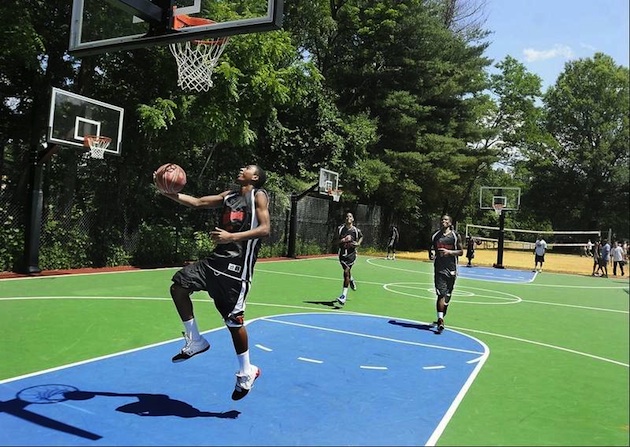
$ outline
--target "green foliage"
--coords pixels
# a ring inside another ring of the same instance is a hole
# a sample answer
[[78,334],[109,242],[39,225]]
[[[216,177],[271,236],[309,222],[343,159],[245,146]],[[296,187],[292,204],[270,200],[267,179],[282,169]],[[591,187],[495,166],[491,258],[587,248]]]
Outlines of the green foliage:
[[260,248],[258,256],[260,258],[269,258],[282,257],[286,255],[286,246],[282,243],[277,243],[273,244],[263,243]]
[[186,260],[186,257],[178,251],[178,240],[175,228],[171,226],[159,225],[151,225],[144,223],[139,226],[138,238],[135,250],[132,253],[132,264],[138,266],[174,265]]
[[527,207],[536,208],[541,216],[550,219],[556,229],[577,228],[604,230],[614,228],[622,233],[626,232],[630,224],[627,211],[630,207],[630,185],[628,181],[628,166],[630,158],[630,131],[628,111],[630,107],[630,81],[628,68],[616,65],[611,57],[598,53],[593,57],[569,62],[555,84],[544,95],[545,113],[540,122],[546,136],[530,143],[525,152],[526,158],[522,163],[527,171],[536,177],[523,201]]
[[90,253],[92,243],[88,233],[84,232],[80,224],[83,213],[75,209],[72,213],[69,220],[62,217],[56,218],[50,218],[46,220],[41,236],[47,243],[41,247],[39,255],[39,266],[42,270],[79,268],[92,266],[92,262],[88,254]]
[[107,247],[105,265],[106,267],[125,266],[130,265],[132,257],[123,247],[115,245],[110,245]]
[[298,240],[296,243],[296,256],[303,256],[312,255],[325,254],[329,252],[323,248],[319,243],[315,242]]
[[24,233],[22,228],[15,223],[15,218],[7,213],[4,209],[0,207],[0,216],[2,216],[2,224],[0,227],[0,271],[10,271],[15,269],[17,260],[19,260],[23,250]]

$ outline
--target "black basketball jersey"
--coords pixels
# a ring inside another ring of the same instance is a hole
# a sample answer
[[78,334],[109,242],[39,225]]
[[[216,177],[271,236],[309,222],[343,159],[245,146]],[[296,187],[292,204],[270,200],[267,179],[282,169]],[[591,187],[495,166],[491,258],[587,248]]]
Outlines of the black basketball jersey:
[[449,234],[445,235],[442,230],[440,230],[433,234],[431,247],[435,254],[434,261],[435,272],[446,273],[444,274],[454,275],[457,270],[458,259],[457,256],[444,256],[446,257],[439,256],[439,248],[444,248],[448,250],[456,250],[459,237],[455,231],[451,231]]
[[[251,281],[261,242],[260,238],[218,244],[208,259],[213,270],[240,280]],[[255,203],[255,196],[257,192],[268,193],[264,190],[255,188],[242,196],[239,191],[231,192],[224,197],[222,213],[218,227],[231,233],[242,232],[256,228],[259,224],[256,214]]]
[[338,235],[340,240],[349,235],[351,236],[351,241],[347,242],[339,243],[339,249],[338,254],[341,256],[347,256],[356,252],[356,247],[351,243],[357,241],[363,236],[361,230],[354,226],[348,228],[344,223],[338,227]]

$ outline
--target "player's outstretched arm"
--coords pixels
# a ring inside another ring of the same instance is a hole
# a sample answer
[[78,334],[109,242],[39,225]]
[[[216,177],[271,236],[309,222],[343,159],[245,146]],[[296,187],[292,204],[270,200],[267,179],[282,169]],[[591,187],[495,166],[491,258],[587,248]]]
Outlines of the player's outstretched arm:
[[198,208],[202,209],[209,208],[217,208],[223,205],[223,200],[225,196],[229,191],[226,191],[219,194],[203,196],[198,198],[193,196],[181,193],[167,193],[160,191],[162,195],[163,195],[178,203],[191,208]]

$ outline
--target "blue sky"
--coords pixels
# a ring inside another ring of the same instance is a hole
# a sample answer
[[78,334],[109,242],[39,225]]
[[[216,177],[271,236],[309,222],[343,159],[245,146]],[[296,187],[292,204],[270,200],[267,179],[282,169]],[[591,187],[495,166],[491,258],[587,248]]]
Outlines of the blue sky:
[[543,91],[553,84],[564,69],[565,63],[571,60],[592,57],[597,51],[611,56],[618,65],[629,66],[629,41],[630,37],[629,24],[629,0],[486,0],[485,11],[487,18],[484,28],[494,33],[488,38],[490,45],[485,54],[497,63],[508,55],[523,63],[527,70],[541,77]]

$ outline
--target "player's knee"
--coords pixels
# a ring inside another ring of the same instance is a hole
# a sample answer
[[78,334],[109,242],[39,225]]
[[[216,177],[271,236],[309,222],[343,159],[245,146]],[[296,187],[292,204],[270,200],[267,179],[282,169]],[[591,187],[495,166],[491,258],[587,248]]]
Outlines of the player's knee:
[[230,328],[239,328],[243,326],[244,324],[244,318],[243,314],[239,314],[237,315],[231,315],[227,317],[224,321],[227,327]]

